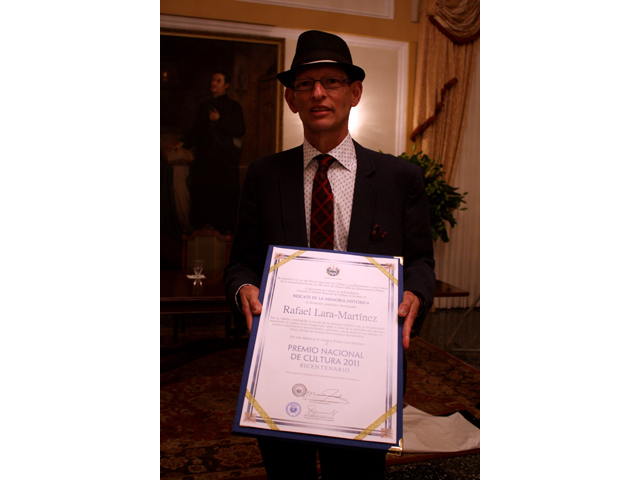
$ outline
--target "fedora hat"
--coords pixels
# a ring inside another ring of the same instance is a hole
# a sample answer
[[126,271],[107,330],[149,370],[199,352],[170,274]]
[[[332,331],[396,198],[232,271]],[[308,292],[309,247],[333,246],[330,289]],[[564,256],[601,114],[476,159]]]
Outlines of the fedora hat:
[[351,55],[348,47],[345,41],[338,36],[328,33],[314,30],[304,32],[299,36],[295,53],[290,70],[282,72],[276,75],[279,81],[287,87],[290,87],[296,70],[302,67],[309,66],[321,66],[325,65],[336,66],[340,66],[345,70],[351,81],[362,81],[365,77],[365,73],[363,69],[353,64]]

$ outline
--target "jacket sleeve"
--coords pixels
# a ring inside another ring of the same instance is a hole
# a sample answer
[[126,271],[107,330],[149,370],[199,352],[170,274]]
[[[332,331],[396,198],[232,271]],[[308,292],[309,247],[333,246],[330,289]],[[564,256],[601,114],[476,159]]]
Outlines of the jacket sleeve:
[[434,270],[435,264],[428,205],[423,176],[419,168],[415,166],[413,170],[411,184],[406,199],[404,221],[403,253],[405,259],[403,281],[405,290],[415,292],[424,302],[423,307],[413,325],[412,335],[416,335],[420,330],[427,314],[433,304],[436,279]]
[[260,226],[256,178],[252,164],[249,164],[241,195],[238,221],[238,225],[231,250],[229,263],[225,269],[223,279],[228,303],[233,309],[238,310],[235,300],[236,291],[244,284],[250,284],[259,287],[266,252],[263,252],[260,236]]

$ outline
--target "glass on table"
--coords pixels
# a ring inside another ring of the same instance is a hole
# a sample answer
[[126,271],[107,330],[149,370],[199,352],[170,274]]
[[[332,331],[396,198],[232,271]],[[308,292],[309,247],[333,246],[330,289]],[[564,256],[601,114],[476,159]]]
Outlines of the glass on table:
[[202,276],[202,274],[204,266],[204,260],[199,259],[195,259],[193,264],[194,272],[197,278]]

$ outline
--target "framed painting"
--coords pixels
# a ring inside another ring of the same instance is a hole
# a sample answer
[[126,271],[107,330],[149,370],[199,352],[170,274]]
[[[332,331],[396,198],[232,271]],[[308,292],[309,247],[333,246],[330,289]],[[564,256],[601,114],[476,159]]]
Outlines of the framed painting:
[[202,229],[214,229],[224,234],[233,232],[240,190],[249,161],[282,150],[282,123],[283,91],[276,78],[284,63],[284,39],[268,37],[171,28],[160,28],[160,72],[161,214],[161,268],[180,268],[182,234]]

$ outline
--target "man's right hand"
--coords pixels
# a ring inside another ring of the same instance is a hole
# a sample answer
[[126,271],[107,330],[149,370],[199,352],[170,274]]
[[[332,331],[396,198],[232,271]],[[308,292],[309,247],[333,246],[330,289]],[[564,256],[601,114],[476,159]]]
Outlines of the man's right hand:
[[252,285],[245,285],[239,290],[238,294],[243,314],[244,314],[249,332],[251,332],[253,316],[261,313],[262,306],[259,300],[259,289]]

